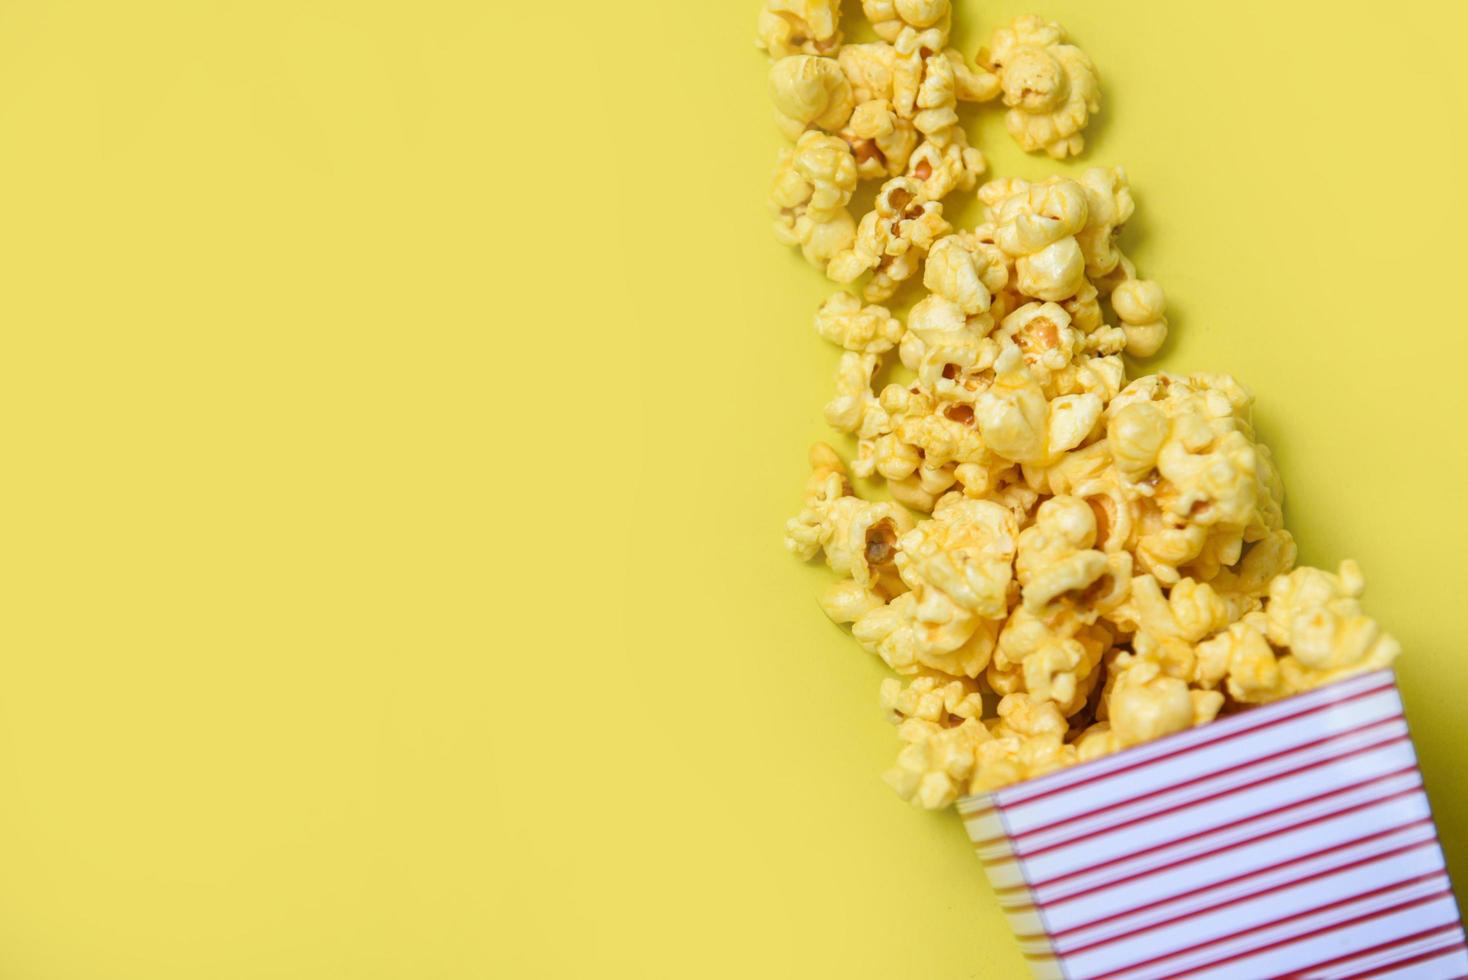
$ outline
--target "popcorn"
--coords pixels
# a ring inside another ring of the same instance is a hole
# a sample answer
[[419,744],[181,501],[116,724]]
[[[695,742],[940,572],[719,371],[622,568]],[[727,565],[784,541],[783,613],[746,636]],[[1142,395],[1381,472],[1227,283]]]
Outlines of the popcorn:
[[1041,614],[1021,605],[1015,608],[1001,631],[985,677],[993,689],[1006,695],[1024,691],[1036,700],[1056,702],[1059,711],[1068,716],[1082,709],[1100,677],[1099,668],[1105,653],[1113,641],[1113,635],[1105,626],[1090,623],[1073,608],[1056,607]]
[[1099,81],[1090,59],[1078,48],[1064,43],[1065,35],[1059,24],[1026,14],[994,34],[988,49],[979,52],[980,65],[999,76],[1005,105],[1010,107],[1005,123],[1011,135],[1027,153],[1042,150],[1058,160],[1081,152],[1084,147],[1083,131],[1091,115],[1100,110]]
[[973,70],[958,52],[943,48],[943,39],[930,31],[920,33],[906,28],[894,42],[893,83],[892,102],[901,116],[912,119],[917,130],[941,146],[961,137],[957,107],[959,101],[986,101],[997,96],[999,91],[998,78],[989,73]]
[[940,675],[918,675],[907,683],[891,678],[884,680],[880,688],[880,699],[883,709],[890,712],[894,725],[912,719],[938,724],[959,724],[965,720],[981,720],[983,713],[983,699],[977,683],[966,679],[955,679]]
[[1067,724],[1053,704],[1035,704],[1026,694],[1009,694],[1001,701],[998,710],[1000,720],[993,730],[991,740],[979,744],[976,751],[977,765],[969,787],[969,792],[979,792],[1037,776],[1074,763],[1077,759],[1076,748],[1063,742]]
[[1086,170],[1078,180],[1087,198],[1087,222],[1077,234],[1086,262],[1086,275],[1092,279],[1100,279],[1112,274],[1124,257],[1115,243],[1121,229],[1134,213],[1135,207],[1125,172],[1121,167],[1103,168],[1097,167]]
[[815,318],[816,331],[824,339],[851,352],[866,354],[881,354],[892,349],[903,338],[904,326],[884,307],[875,305],[863,306],[858,298],[843,291],[832,294],[818,311]]
[[[840,135],[851,147],[860,178],[868,180],[884,179],[901,175],[909,169],[914,152],[918,145],[918,134],[912,122],[898,115],[889,100],[873,100],[860,102],[853,112],[849,122]],[[955,187],[962,177],[961,173],[952,177]],[[982,170],[981,154],[976,162]],[[932,194],[934,198],[944,195]]]
[[1272,581],[1266,606],[1267,635],[1273,646],[1289,649],[1290,655],[1281,664],[1288,683],[1297,690],[1308,689],[1357,671],[1378,669],[1387,665],[1401,652],[1398,642],[1362,611],[1359,600],[1364,590],[1364,578],[1355,562],[1343,560],[1336,575],[1305,566]]
[[977,677],[988,665],[998,630],[997,625],[960,608],[943,593],[935,591],[922,596],[914,592],[904,592],[882,607],[864,615],[852,625],[853,637],[868,651],[874,653],[898,674],[910,674],[926,669],[958,677]]
[[1060,602],[1088,606],[1097,613],[1112,608],[1128,597],[1131,576],[1131,557],[1124,552],[1108,554],[1094,549],[1097,532],[1095,515],[1087,501],[1071,496],[1054,496],[1039,507],[1033,525],[1020,535],[1016,567],[1025,609],[1037,615],[1054,614]]
[[781,211],[797,211],[828,219],[845,208],[857,186],[858,176],[856,162],[847,144],[839,138],[810,131],[802,134],[793,149],[782,153],[776,172],[771,193],[771,206]]
[[1086,191],[1077,182],[1061,178],[1054,178],[1040,183],[1006,182],[1007,196],[999,197],[999,189],[992,190],[988,198],[995,201],[988,208],[997,245],[1015,259],[1016,287],[1021,294],[1043,300],[1059,301],[1076,295],[1085,284],[1086,260],[1076,235],[1086,227],[1088,212]]
[[972,233],[958,232],[938,241],[930,250],[924,276],[924,286],[933,294],[955,305],[968,317],[989,311],[993,293],[1007,285],[1008,271],[1002,252],[995,246],[984,242]]
[[1110,735],[1117,747],[1139,744],[1213,720],[1222,706],[1224,698],[1219,692],[1191,690],[1185,680],[1168,674],[1156,659],[1134,655],[1122,655],[1113,666],[1115,681],[1107,698]]
[[840,29],[841,0],[766,0],[757,22],[757,46],[778,58],[799,54],[824,55],[840,47],[842,37]]
[[876,272],[863,290],[864,297],[870,302],[881,302],[891,297],[900,285],[919,271],[923,258],[934,242],[952,229],[944,219],[942,204],[923,197],[920,184],[910,178],[896,178],[883,185],[877,196],[874,210],[862,219],[852,247],[833,258],[827,269],[828,276],[838,283],[852,283],[869,271]]
[[878,36],[889,42],[896,41],[905,29],[914,32],[933,32],[932,36],[938,40],[936,47],[940,49],[946,44],[951,25],[951,0],[862,0],[862,9]]
[[884,775],[885,781],[904,799],[928,809],[942,809],[970,791],[978,750],[992,738],[982,723],[970,719],[955,727],[945,727],[932,722],[912,720],[899,726],[899,735],[904,744],[893,769]]
[[1168,326],[1165,314],[1165,297],[1161,286],[1150,280],[1129,279],[1118,285],[1111,295],[1111,303],[1122,323],[1126,338],[1127,351],[1137,357],[1147,357],[1156,353],[1166,339]]
[[869,413],[882,411],[879,403],[871,389],[871,382],[880,364],[877,354],[861,354],[849,351],[843,354],[836,375],[835,396],[826,406],[824,412],[825,419],[832,427],[845,432],[856,432],[861,429]]
[[824,266],[836,252],[849,248],[855,237],[855,222],[846,208],[857,185],[858,173],[855,161],[846,143],[838,138],[811,131],[801,135],[795,147],[782,153],[776,168],[770,198],[770,208],[776,213],[775,236],[782,244],[800,246],[807,259],[816,265]]
[[847,578],[831,584],[821,596],[819,603],[823,611],[834,623],[845,624],[854,622],[868,613],[885,605],[888,600],[885,590],[873,585],[866,585]]
[[983,155],[977,148],[969,146],[962,130],[955,128],[941,141],[931,138],[925,140],[913,150],[908,159],[907,174],[920,181],[922,194],[932,200],[941,200],[956,190],[969,191],[975,187],[979,177],[988,166]]
[[865,586],[896,579],[894,563],[898,539],[914,526],[910,515],[899,506],[888,502],[865,501],[853,495],[841,460],[829,446],[818,444],[811,451],[812,474],[807,487],[806,504],[800,514],[786,524],[786,545],[790,551],[806,561],[824,551],[827,564],[832,570]]
[[930,519],[903,535],[898,544],[896,562],[899,574],[910,588],[925,595],[938,591],[956,606],[991,620],[1001,620],[1007,615],[1009,586],[1012,578],[1018,531],[1013,514],[998,504],[955,496],[944,497]]
[[776,122],[783,133],[791,139],[798,139],[807,129],[816,129],[835,134],[847,123],[855,107],[855,98],[851,86],[837,59],[807,55],[792,55],[775,61],[771,67],[769,85],[776,112]]
[[1198,645],[1196,653],[1196,673],[1198,682],[1205,687],[1213,688],[1226,681],[1228,696],[1238,702],[1248,704],[1264,703],[1288,696],[1293,691],[1281,672],[1275,651],[1267,641],[1262,613],[1255,611],[1214,637]]
[[842,47],[836,55],[838,63],[850,84],[855,102],[864,103],[876,101],[891,104],[894,97],[894,73],[898,55],[892,44],[880,43],[849,44]]
[[[825,420],[855,441],[852,476],[885,481],[888,500],[858,498],[841,459],[830,446],[815,445],[802,509],[786,525],[786,546],[804,560],[822,556],[835,577],[818,599],[824,613],[902,678],[883,682],[880,700],[903,745],[886,779],[904,799],[931,808],[1209,722],[1223,709],[1269,702],[1392,662],[1400,645],[1361,609],[1360,569],[1345,561],[1336,573],[1295,566],[1298,549],[1283,525],[1283,486],[1271,455],[1255,438],[1249,393],[1229,376],[1157,374],[1128,381],[1124,354],[1149,357],[1165,343],[1168,325],[1163,287],[1140,276],[1118,240],[1136,205],[1122,167],[1091,167],[1076,177],[979,179],[987,163],[959,123],[958,104],[1004,98],[1008,128],[1023,148],[1062,158],[1083,150],[1082,131],[1099,104],[1095,69],[1055,24],[1029,15],[998,31],[976,70],[949,46],[950,0],[862,0],[881,42],[844,45],[832,0],[767,0],[759,22],[760,45],[775,58],[769,78],[781,128],[795,143],[780,156],[770,196],[778,240],[797,247],[834,282],[864,286],[830,295],[813,317],[817,334],[841,349]],[[943,201],[972,190],[981,206],[977,225],[954,229]],[[882,181],[871,210],[858,221],[850,209],[860,181]],[[903,323],[887,304],[905,284],[920,285]],[[892,350],[909,375],[873,389]]]

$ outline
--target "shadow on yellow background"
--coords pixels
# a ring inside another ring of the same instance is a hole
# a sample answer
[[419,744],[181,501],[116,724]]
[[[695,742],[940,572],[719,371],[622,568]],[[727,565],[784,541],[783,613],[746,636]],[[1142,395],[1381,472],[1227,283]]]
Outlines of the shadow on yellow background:
[[[875,704],[882,668],[823,618],[812,600],[825,575],[783,554],[779,527],[796,506],[836,356],[809,327],[826,285],[771,239],[762,198],[778,141],[765,103],[763,58],[750,44],[756,0],[669,4],[150,0],[133,4],[0,1],[0,456],[7,474],[0,542],[0,976],[21,980],[218,978],[1017,977],[1024,969],[954,816],[913,812],[878,781],[896,745]],[[1125,163],[1141,209],[1129,241],[1141,267],[1166,285],[1177,317],[1162,367],[1233,372],[1252,387],[1289,488],[1288,517],[1308,562],[1361,559],[1372,608],[1406,644],[1400,676],[1450,862],[1468,882],[1468,785],[1456,777],[1468,726],[1463,617],[1468,337],[1461,300],[1468,187],[1461,178],[1468,83],[1457,49],[1468,15],[1440,3],[1293,5],[1246,0],[1206,14],[1188,3],[1046,1],[1100,66],[1107,105],[1083,165]],[[1018,153],[990,111],[973,128],[996,173],[1041,175],[1051,164]],[[962,2],[957,41],[966,53],[1024,5]]]

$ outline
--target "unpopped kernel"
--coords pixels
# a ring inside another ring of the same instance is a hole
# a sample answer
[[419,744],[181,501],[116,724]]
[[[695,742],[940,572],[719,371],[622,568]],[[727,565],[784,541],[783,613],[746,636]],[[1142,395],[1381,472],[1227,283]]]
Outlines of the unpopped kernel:
[[[1152,374],[1129,380],[1123,356],[1149,358],[1165,343],[1169,328],[1163,287],[1141,275],[1119,242],[1137,206],[1123,168],[1094,166],[1073,177],[979,179],[987,163],[965,133],[960,105],[1003,102],[1009,131],[1024,149],[1063,158],[1084,152],[1083,130],[1100,105],[1096,70],[1058,24],[1028,15],[997,31],[974,67],[951,47],[951,0],[862,0],[879,42],[844,45],[837,4],[820,0],[767,0],[759,19],[759,45],[775,58],[769,77],[780,127],[794,144],[780,156],[771,195],[776,234],[842,286],[815,311],[814,329],[840,350],[825,418],[850,439],[849,466],[830,445],[815,446],[802,510],[786,524],[786,546],[802,560],[822,556],[836,578],[819,599],[825,613],[899,676],[883,682],[880,700],[903,745],[887,780],[903,798],[930,808],[1119,750],[1390,663],[1401,648],[1362,608],[1363,578],[1352,561],[1333,572],[1296,566],[1296,545],[1283,523],[1283,485],[1269,451],[1255,438],[1249,392],[1227,375]],[[976,192],[978,221],[955,228],[947,197]],[[859,218],[849,211],[861,181],[881,182],[870,211]],[[877,481],[887,500],[860,496],[852,479]]]

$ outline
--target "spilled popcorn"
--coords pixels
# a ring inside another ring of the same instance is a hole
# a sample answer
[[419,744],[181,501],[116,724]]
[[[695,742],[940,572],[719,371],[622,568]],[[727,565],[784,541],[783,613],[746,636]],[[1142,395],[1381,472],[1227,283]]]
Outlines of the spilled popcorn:
[[[818,334],[842,350],[825,419],[854,442],[848,462],[826,444],[814,446],[802,510],[786,526],[786,544],[802,560],[821,556],[837,577],[819,601],[826,614],[899,675],[882,683],[881,701],[904,743],[887,781],[905,798],[929,808],[1094,758],[1390,663],[1401,648],[1360,607],[1364,583],[1353,561],[1332,572],[1295,566],[1296,547],[1282,520],[1283,486],[1250,421],[1251,396],[1229,376],[1159,374],[1128,381],[1123,353],[1142,359],[1157,353],[1169,332],[1163,289],[1140,275],[1117,241],[1135,206],[1122,168],[1090,168],[1076,178],[978,180],[987,163],[959,123],[958,103],[1003,103],[1007,130],[1022,149],[1061,159],[1083,152],[1085,127],[1100,107],[1097,70],[1057,24],[1029,14],[998,30],[973,64],[950,45],[951,0],[862,0],[878,42],[845,44],[836,0],[767,0],[758,20],[758,44],[771,55],[770,87],[777,124],[793,144],[778,161],[770,199],[777,236],[841,286],[814,315]],[[956,228],[945,213],[946,197],[975,190],[983,212],[975,228]],[[871,211],[859,217],[849,209],[861,181],[880,182]],[[884,480],[890,500],[865,500],[853,490],[852,477]],[[873,387],[895,357],[911,380]],[[909,290],[915,297],[905,321],[884,304]]]

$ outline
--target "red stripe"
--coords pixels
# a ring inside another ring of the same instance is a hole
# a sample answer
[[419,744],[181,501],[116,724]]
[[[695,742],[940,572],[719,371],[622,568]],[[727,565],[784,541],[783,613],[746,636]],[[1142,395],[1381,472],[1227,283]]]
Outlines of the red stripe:
[[[1317,859],[1322,856],[1421,826],[1432,826],[1431,816],[1407,825],[1388,828],[1363,838],[1348,840],[1311,853],[1203,886],[1129,909],[1110,914],[1101,919],[1077,925],[1053,934],[1053,938],[1059,939],[1079,931],[1094,928],[1119,918],[1128,917],[1191,897],[1274,872],[1287,867]],[[1378,853],[1355,862],[1333,867],[1321,874],[1347,869],[1357,864],[1428,844],[1437,844],[1436,837],[1430,837],[1398,848]],[[1292,879],[1289,885],[1309,880],[1309,878]]]
[[1260,777],[1252,781],[1189,800],[1127,820],[1118,821],[1108,826],[1095,828],[1029,850],[1015,849],[1016,856],[1026,860],[1073,844],[1079,840],[1106,834],[1116,830],[1154,821],[1159,818],[1198,806],[1239,792],[1316,768],[1321,765],[1350,759],[1399,744],[1410,744],[1410,736],[1404,733],[1391,739],[1353,749],[1319,760],[1305,763],[1285,771]]
[[[1365,912],[1355,917],[1328,924],[1309,931],[1292,935],[1255,947],[1224,956],[1218,959],[1191,965],[1181,972],[1167,975],[1156,980],[1171,980],[1253,956],[1366,921],[1415,907],[1450,896],[1451,892],[1445,888],[1436,892],[1381,909]],[[1236,939],[1246,935],[1368,898],[1434,877],[1444,877],[1441,871],[1410,880],[1397,883],[1389,887],[1353,896],[1269,923],[1265,926],[1257,926],[1146,960],[1128,964],[1122,971],[1129,971],[1185,956],[1190,953]],[[1093,979],[1104,980],[1122,975],[1116,971]]]
[[[1306,827],[1403,797],[1422,793],[1420,778],[1414,786],[1389,794],[1280,827],[1275,827],[1254,836],[1106,882],[1051,900],[1036,899],[1043,905],[1052,905],[1071,900],[1098,890],[1217,854],[1277,834]],[[1198,837],[1209,836],[1243,825],[1314,804],[1334,796],[1343,795],[1409,773],[1416,773],[1416,767],[1412,766],[1280,807],[1224,824],[1197,835]],[[1031,882],[1030,888],[1038,889],[1159,851],[1177,847],[1180,842],[1175,840],[1161,843],[1042,881]]]
[[[1393,688],[1395,683],[1389,676],[1385,683],[1340,699],[1326,701],[1292,713],[1260,720],[1255,724],[1242,726],[1229,732],[1218,732],[1215,727],[1219,722],[1210,723],[1206,730],[1218,737],[1194,740],[1163,754],[1149,754],[1128,764],[1071,780],[1059,778],[1049,782],[1047,776],[995,793],[996,802],[1000,807],[1010,808],[1042,798],[1165,759],[1174,757],[1200,747],[1220,744],[1244,734],[1269,728],[1283,723],[1366,698]],[[1200,729],[1193,729],[1156,740],[1148,746],[1158,746],[1187,737]],[[1062,775],[1068,776],[1077,770],[1072,770]]]
[[[1468,949],[1468,943],[1460,942],[1453,945],[1422,953],[1415,956],[1382,966],[1369,971],[1351,975],[1342,980],[1360,980],[1402,968],[1426,960],[1438,958],[1450,953]],[[1458,980],[1465,976],[1460,974]]]
[[[1215,904],[1187,912],[1122,933],[1095,940],[1087,944],[1060,951],[1067,956],[1076,954],[1171,925],[1183,920],[1206,914],[1276,893],[1303,884],[1356,868],[1376,863],[1385,859],[1429,846],[1436,846],[1436,840],[1428,839],[1355,861],[1350,863],[1272,885],[1248,894],[1237,896]],[[1391,888],[1417,880],[1424,876],[1420,876],[1383,887]]]
[[[1226,775],[1287,758],[1291,755],[1324,745],[1357,737],[1376,728],[1402,723],[1401,715],[1384,719],[1359,729],[1325,737],[1273,755],[1267,759],[1250,759],[1233,766],[1203,774],[1179,783],[1168,785],[1138,796],[1128,798],[1021,832],[1011,839],[1017,842],[1081,819],[1088,819],[1103,813],[1132,805]],[[1332,760],[1336,757],[1326,757],[1296,768],[1279,772],[1256,781],[1235,785],[1234,790],[1244,789],[1271,778],[1280,778]],[[999,841],[1003,837],[993,837],[977,843],[985,845]],[[1389,739],[1362,748],[1391,744]]]
[[[1304,977],[1311,972],[1331,967],[1356,960],[1407,944],[1427,939],[1439,934],[1459,931],[1460,927],[1457,923],[1448,923],[1425,931],[1397,938],[1384,943],[1358,950],[1354,952],[1316,963],[1293,972],[1280,980],[1291,980]],[[1439,948],[1433,955],[1439,955],[1446,948]]]

